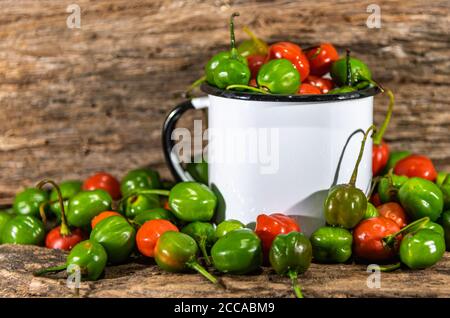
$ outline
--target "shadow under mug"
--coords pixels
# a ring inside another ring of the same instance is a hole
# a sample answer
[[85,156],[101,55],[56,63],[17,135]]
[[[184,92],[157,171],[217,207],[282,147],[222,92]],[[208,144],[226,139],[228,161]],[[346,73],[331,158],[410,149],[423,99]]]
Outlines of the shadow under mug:
[[[208,109],[207,153],[209,184],[219,197],[219,204],[216,220],[235,219],[248,224],[254,223],[258,214],[281,212],[296,218],[305,234],[310,235],[316,228],[325,224],[323,213],[323,202],[331,185],[348,182],[354,168],[362,139],[362,132],[373,123],[373,96],[380,92],[378,88],[370,88],[355,92],[337,95],[268,95],[222,90],[203,83],[202,90],[208,95],[183,102],[174,108],[165,119],[162,136],[165,158],[175,179],[179,181],[189,181],[194,179],[184,169],[176,150],[176,123],[183,113],[191,109]],[[372,171],[372,141],[368,139],[359,170],[356,186],[366,192],[370,186]]]

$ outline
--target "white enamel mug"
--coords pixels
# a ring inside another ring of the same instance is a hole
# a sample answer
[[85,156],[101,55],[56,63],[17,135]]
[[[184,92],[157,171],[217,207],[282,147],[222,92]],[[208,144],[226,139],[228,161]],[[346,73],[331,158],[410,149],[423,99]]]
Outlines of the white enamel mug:
[[[305,234],[309,235],[317,228],[325,224],[323,212],[323,203],[329,188],[334,185],[349,182],[360,149],[363,133],[373,122],[373,96],[379,92],[375,87],[356,92],[338,95],[267,95],[221,90],[205,84],[201,88],[208,96],[192,99],[181,104],[171,111],[164,124],[163,133],[163,142],[166,159],[173,175],[179,181],[194,180],[184,169],[174,149],[176,138],[174,132],[176,122],[184,112],[190,109],[208,108],[208,137],[207,152],[209,184],[219,196],[218,221],[225,219],[236,219],[247,224],[254,223],[259,214],[281,212],[296,218]],[[372,174],[372,141],[368,139],[360,165],[356,186],[365,192],[369,190]]]

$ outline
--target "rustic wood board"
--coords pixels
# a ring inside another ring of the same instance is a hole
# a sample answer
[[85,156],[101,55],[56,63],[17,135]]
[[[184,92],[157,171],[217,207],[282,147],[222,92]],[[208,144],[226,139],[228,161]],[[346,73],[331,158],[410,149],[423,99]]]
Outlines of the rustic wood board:
[[[32,185],[45,176],[58,179],[83,178],[95,171],[106,170],[120,177],[129,169],[139,166],[150,165],[160,170],[163,176],[170,177],[161,152],[160,131],[164,117],[173,106],[182,100],[181,94],[185,88],[202,74],[202,68],[210,56],[228,46],[227,19],[232,11],[239,11],[237,39],[245,38],[240,26],[248,25],[261,37],[271,42],[282,40],[295,41],[306,47],[321,41],[332,41],[341,51],[347,47],[370,65],[376,78],[395,92],[398,101],[394,117],[386,136],[393,149],[408,149],[431,156],[438,168],[450,170],[450,77],[450,15],[450,1],[377,1],[381,8],[382,29],[366,28],[367,6],[374,1],[227,1],[134,1],[120,0],[100,1],[76,0],[81,9],[81,29],[68,29],[66,25],[68,0],[2,0],[0,4],[0,163],[0,199],[2,203],[10,203],[15,192],[25,186]],[[387,102],[386,98],[378,97],[376,101],[375,122],[381,123]],[[192,116],[182,123],[188,127]]]
[[[133,263],[106,268],[105,278],[95,282],[83,282],[80,289],[80,297],[217,297],[221,298],[232,297],[293,297],[288,279],[277,276],[272,270],[265,269],[260,273],[247,276],[220,276],[227,287],[225,290],[217,288],[197,274],[171,274],[163,272],[152,262],[140,260]],[[450,297],[450,253],[447,252],[443,259],[436,265],[428,269],[419,271],[402,270],[390,273],[381,273],[381,289],[371,289],[367,287],[368,274],[364,265],[326,265],[312,264],[309,270],[299,277],[305,297]],[[1,245],[0,250],[0,297],[75,297],[73,291],[67,287],[64,273],[42,277],[33,277],[32,272],[43,267],[60,265],[64,263],[66,253],[33,246]]]

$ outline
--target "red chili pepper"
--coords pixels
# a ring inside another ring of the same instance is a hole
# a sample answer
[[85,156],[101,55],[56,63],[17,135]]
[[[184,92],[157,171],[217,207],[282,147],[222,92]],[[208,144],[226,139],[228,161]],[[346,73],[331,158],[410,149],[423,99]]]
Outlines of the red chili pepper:
[[109,174],[104,172],[99,172],[90,177],[84,181],[83,186],[83,190],[93,190],[100,189],[104,190],[109,193],[114,200],[117,200],[121,198],[120,185],[119,181],[116,178]]
[[420,155],[411,155],[399,161],[398,161],[394,168],[394,174],[399,175],[403,175],[409,177],[417,177],[433,181],[437,178],[437,173],[435,168],[432,162],[428,157]]
[[251,55],[247,57],[248,65],[249,68],[251,72],[251,78],[256,78],[260,68],[265,63],[266,57],[267,56],[259,55]]
[[164,233],[168,231],[179,231],[177,227],[169,221],[161,219],[156,219],[145,222],[139,229],[136,235],[136,242],[139,252],[145,256],[154,257],[154,250],[160,236]]
[[407,216],[404,210],[401,206],[401,205],[395,202],[388,202],[377,207],[378,212],[379,210],[380,215],[386,218],[388,218],[392,220],[397,223],[397,225],[401,228],[405,227],[408,223],[407,220]]
[[310,84],[306,83],[302,83],[298,91],[298,94],[305,95],[313,95],[322,94],[321,90],[318,88]]
[[104,219],[105,219],[112,216],[123,216],[119,213],[114,211],[105,211],[103,212],[102,212],[96,216],[91,220],[91,228],[94,229],[97,224]]
[[383,136],[385,132],[390,121],[394,105],[394,98],[393,93],[389,90],[386,91],[390,99],[387,113],[384,121],[382,125],[380,130],[373,136],[372,164],[372,168],[373,176],[376,176],[386,165],[388,161],[390,152],[388,144],[383,141]]
[[255,232],[261,240],[264,254],[267,257],[269,253],[272,243],[276,236],[280,234],[286,234],[295,231],[300,232],[300,227],[294,219],[281,213],[276,213],[268,215],[264,214],[258,215],[256,223]]
[[385,261],[393,258],[396,254],[401,237],[399,235],[395,238],[397,242],[389,246],[384,243],[383,239],[391,234],[398,232],[401,228],[392,220],[381,216],[364,220],[358,224],[353,233],[354,255],[360,258],[371,261]]
[[287,59],[292,63],[299,73],[302,81],[306,79],[310,73],[310,69],[309,62],[302,50],[299,46],[293,43],[289,42],[279,42],[270,46],[269,49],[268,54],[266,58],[266,62],[275,59]]
[[61,235],[61,226],[56,226],[58,227],[52,229],[46,236],[45,244],[47,248],[55,249],[59,249],[69,251],[77,244],[85,239],[85,236],[81,229],[77,228],[71,230],[70,234],[65,235]]
[[310,67],[310,71],[312,75],[322,76],[330,71],[332,63],[338,60],[339,56],[337,51],[333,45],[329,43],[323,43],[319,45],[319,46],[309,50],[305,53],[309,61]]
[[323,94],[327,93],[334,88],[334,83],[329,79],[316,76],[313,75],[309,75],[304,82],[312,85],[320,89]]

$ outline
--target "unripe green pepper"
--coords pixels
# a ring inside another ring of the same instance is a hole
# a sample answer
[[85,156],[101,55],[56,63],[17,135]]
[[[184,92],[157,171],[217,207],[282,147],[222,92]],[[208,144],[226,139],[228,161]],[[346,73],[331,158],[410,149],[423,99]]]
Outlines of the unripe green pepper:
[[262,265],[263,256],[262,253],[261,241],[255,233],[249,229],[239,229],[228,233],[214,244],[211,250],[211,254],[214,266],[218,270],[225,273],[238,274],[246,274],[256,270]]
[[176,219],[174,215],[169,211],[162,208],[154,208],[149,210],[148,210],[138,214],[133,220],[133,222],[137,224],[138,226],[142,226],[145,222],[152,220],[158,219],[162,219],[170,221],[175,224],[176,223]]
[[69,225],[77,227],[89,227],[92,219],[94,217],[102,212],[106,211],[111,210],[112,198],[106,191],[98,189],[99,190],[86,191],[82,191],[78,193],[69,200],[69,205],[66,217]]
[[221,222],[216,228],[215,233],[216,240],[219,239],[224,236],[228,233],[235,230],[245,228],[245,225],[241,222],[237,220],[231,219],[230,220],[226,220]]
[[[59,184],[60,189],[62,196],[64,200],[64,208],[66,212],[68,210],[69,200],[79,192],[81,191],[82,186],[82,182],[77,180],[72,180],[70,181],[65,181]],[[49,197],[50,202],[54,202],[50,205],[50,209],[55,216],[56,216],[58,221],[60,220],[61,216],[61,212],[58,200],[58,196],[57,192],[55,188],[53,188],[50,194],[50,199]]]
[[14,218],[14,215],[1,211],[0,214],[0,243],[1,245],[1,240],[3,229],[6,224],[7,223],[12,219]]
[[396,202],[398,201],[398,191],[401,187],[409,178],[405,176],[400,176],[392,174],[388,174],[380,179],[377,189],[381,203]]
[[208,185],[208,163],[202,160],[202,162],[195,163],[197,162],[189,163],[187,164],[186,169],[189,173],[194,179],[195,180],[206,185]]
[[338,227],[332,227],[324,226],[316,230],[311,236],[310,240],[312,245],[314,260],[321,263],[344,263],[352,256],[352,245],[353,239],[352,235],[348,230]]
[[130,225],[126,219],[120,216],[112,216],[100,221],[91,232],[90,239],[91,240],[100,244],[104,247],[108,256],[108,261],[115,264],[124,262],[129,256],[133,250],[135,245],[135,238],[136,232],[133,226]]
[[86,240],[77,244],[71,251],[66,260],[66,265],[51,267],[36,272],[35,275],[40,276],[46,273],[61,271],[67,269],[69,274],[73,274],[76,270],[80,270],[81,277],[84,279],[94,281],[98,279],[103,272],[107,262],[107,254],[104,248],[99,244],[90,240]]
[[444,212],[443,212],[439,220],[444,230],[444,234],[446,246],[447,250],[450,251],[450,211],[446,211]]
[[[356,84],[362,81],[370,81],[372,77],[370,70],[366,64],[360,60],[356,58],[350,57],[349,60],[351,71],[351,83]],[[341,86],[347,84],[347,58],[341,58],[333,63],[331,69],[330,73],[333,80],[338,86]]]
[[394,168],[398,161],[399,161],[411,155],[411,152],[409,151],[392,151],[394,152],[390,152],[388,161],[386,165],[383,170],[382,169],[381,175],[387,174],[391,169],[395,169]]
[[48,194],[46,191],[35,188],[28,188],[16,195],[13,205],[14,212],[18,215],[26,215],[38,217],[40,214],[39,209],[40,205],[48,201]]
[[430,181],[420,178],[414,177],[406,181],[401,187],[398,193],[400,203],[412,220],[416,220],[425,217],[429,217],[431,221],[437,221],[443,210],[443,197],[442,192],[437,185]]
[[444,209],[450,209],[450,174],[440,172],[437,177],[436,184],[438,185],[442,192],[444,201]]
[[137,194],[129,197],[121,201],[119,209],[123,215],[130,219],[133,219],[140,214],[148,210],[157,208],[161,207],[160,206],[159,196],[152,194]]
[[198,221],[209,221],[213,217],[217,202],[217,196],[206,185],[195,182],[180,182],[170,190],[169,199],[169,205],[172,212],[178,219],[189,222]]
[[434,231],[440,234],[444,237],[445,236],[445,232],[443,227],[440,224],[430,221],[428,222],[422,226],[422,229],[429,229]]
[[181,232],[186,234],[193,238],[197,243],[204,257],[207,264],[210,265],[211,263],[209,258],[208,251],[215,242],[216,241],[215,236],[215,231],[214,227],[211,223],[195,221],[189,224],[182,228]]
[[124,198],[139,190],[152,189],[156,189],[161,187],[160,178],[158,172],[150,169],[134,169],[136,170],[129,171],[126,175],[121,181],[121,192]]
[[238,47],[237,50],[240,55],[245,58],[252,55],[260,55],[264,56],[266,55],[268,51],[268,47],[267,43],[262,40],[258,38],[251,32],[249,28],[245,27],[243,28],[244,32],[245,32],[249,35],[251,39],[243,41]]
[[417,231],[409,233],[402,239],[400,246],[400,260],[411,269],[423,269],[431,266],[435,264],[443,257],[445,250],[445,244],[443,236],[437,232],[429,229],[421,229]]
[[368,202],[366,211],[364,215],[363,219],[367,219],[380,216],[379,215],[379,213],[375,206],[372,203]]
[[310,267],[312,256],[312,247],[310,242],[306,236],[299,232],[289,232],[291,233],[278,235],[274,240],[271,247],[269,255],[270,264],[277,274],[289,276],[292,282],[293,288],[295,293],[298,298],[303,298],[298,282],[297,275],[303,273]]
[[301,83],[300,78],[300,74],[290,61],[286,59],[274,59],[262,65],[258,73],[257,80],[258,85],[261,89],[265,90],[270,93],[275,94],[295,94],[298,90]]
[[3,227],[1,235],[1,244],[12,244],[35,245],[40,245],[44,242],[45,236],[45,229],[43,223],[38,219],[32,216],[28,215],[17,215],[6,223]]

